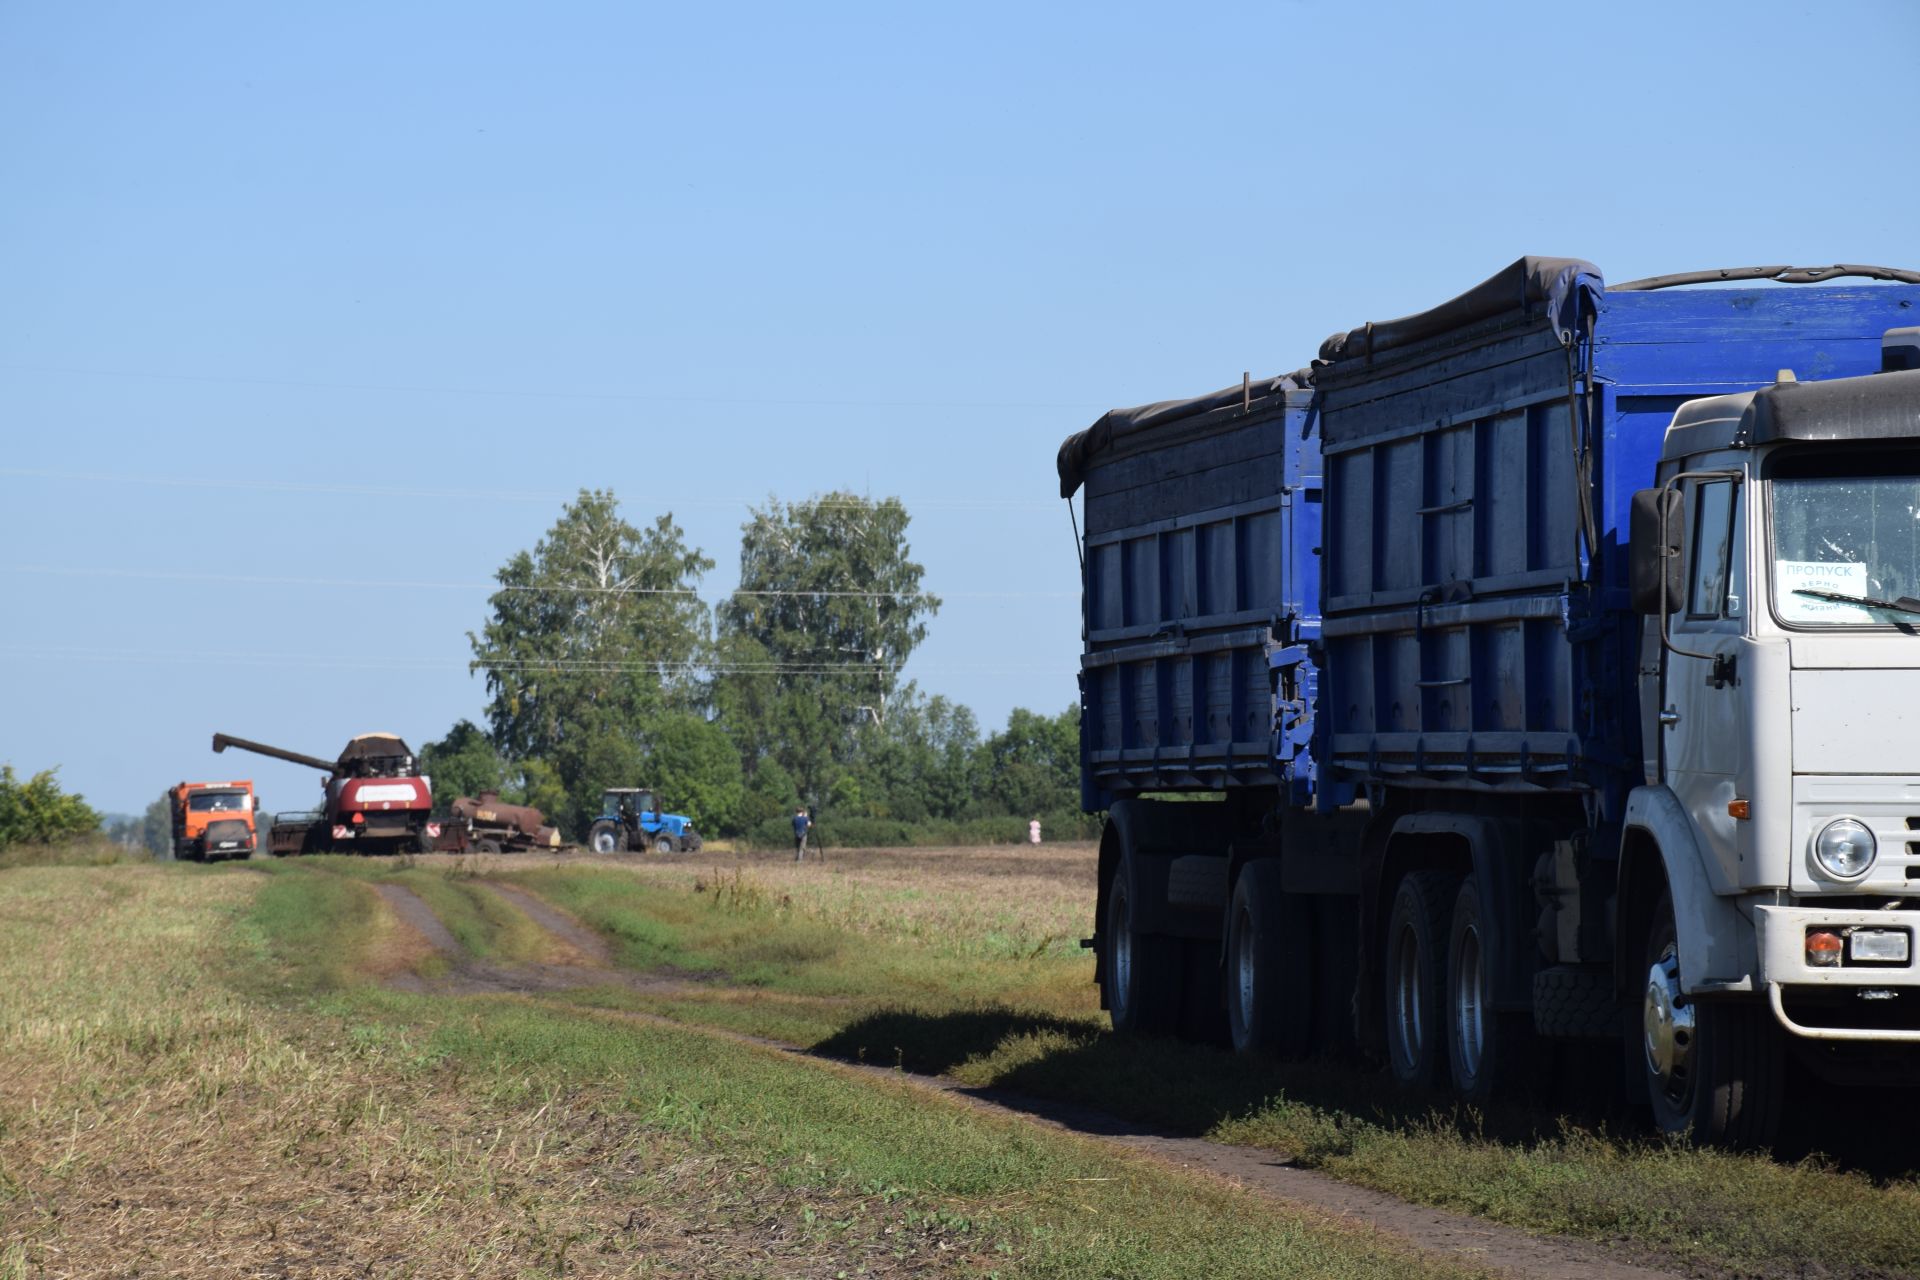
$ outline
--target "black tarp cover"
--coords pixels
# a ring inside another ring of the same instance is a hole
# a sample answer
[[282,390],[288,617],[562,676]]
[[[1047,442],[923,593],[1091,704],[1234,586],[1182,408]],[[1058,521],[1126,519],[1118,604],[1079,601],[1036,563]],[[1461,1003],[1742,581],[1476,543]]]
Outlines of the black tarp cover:
[[[1219,410],[1243,405],[1249,392],[1245,385],[1237,384],[1206,395],[1107,411],[1091,426],[1068,437],[1059,448],[1057,463],[1062,498],[1072,498],[1092,467],[1147,445],[1151,434]],[[1252,382],[1251,399],[1254,409],[1265,408],[1267,399],[1306,387],[1305,371]]]
[[1466,292],[1427,311],[1391,320],[1371,323],[1330,337],[1320,347],[1320,359],[1331,362],[1370,358],[1483,320],[1522,309],[1552,317],[1563,342],[1569,341],[1578,322],[1578,300],[1582,288],[1598,292],[1605,287],[1599,268],[1584,260],[1568,258],[1525,256]]

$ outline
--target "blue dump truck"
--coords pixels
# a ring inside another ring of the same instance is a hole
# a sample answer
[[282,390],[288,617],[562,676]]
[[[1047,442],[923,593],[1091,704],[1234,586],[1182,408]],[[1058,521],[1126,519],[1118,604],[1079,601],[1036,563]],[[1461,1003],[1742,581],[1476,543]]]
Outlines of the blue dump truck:
[[1356,1051],[1378,1058],[1398,1085],[1482,1102],[1533,1068],[1546,1041],[1592,1042],[1578,1058],[1612,1055],[1661,1128],[1721,1146],[1768,1146],[1794,1081],[1920,1081],[1920,719],[1920,512],[1920,273],[1869,267],[1704,272],[1610,286],[1588,262],[1528,257],[1432,311],[1337,333],[1299,373],[1106,415],[1060,447],[1061,496],[1083,493],[1082,793],[1087,811],[1107,810],[1093,938],[1102,1001],[1119,1031],[1214,1037],[1279,1056]]

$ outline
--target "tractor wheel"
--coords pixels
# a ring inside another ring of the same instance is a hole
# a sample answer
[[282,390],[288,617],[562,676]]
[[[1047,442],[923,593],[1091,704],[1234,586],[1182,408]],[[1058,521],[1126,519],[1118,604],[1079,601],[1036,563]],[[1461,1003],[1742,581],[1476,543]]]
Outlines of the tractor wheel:
[[617,823],[603,819],[592,824],[588,837],[588,847],[596,854],[611,854],[625,851],[626,843],[624,835]]
[[655,853],[661,855],[668,855],[676,852],[675,840],[669,835],[662,833],[654,839],[652,847]]
[[687,837],[686,852],[698,853],[703,846],[703,838],[696,832],[690,832]]

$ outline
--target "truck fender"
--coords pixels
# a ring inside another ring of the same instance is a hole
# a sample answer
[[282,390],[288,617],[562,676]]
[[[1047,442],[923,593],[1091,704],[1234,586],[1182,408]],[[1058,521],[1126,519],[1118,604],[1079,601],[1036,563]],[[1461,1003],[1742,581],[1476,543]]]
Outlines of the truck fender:
[[[1407,813],[1396,821],[1388,840],[1388,862],[1398,861],[1396,847],[1409,838],[1454,837],[1466,844],[1473,872],[1500,926],[1490,937],[1495,1006],[1512,1011],[1531,1009],[1534,960],[1532,905],[1528,881],[1531,868],[1520,823],[1491,817],[1440,812]],[[1406,870],[1433,863],[1416,857],[1406,863]],[[1384,920],[1388,906],[1383,902],[1376,917]]]
[[1680,968],[1686,993],[1753,991],[1757,954],[1754,927],[1732,899],[1714,894],[1692,824],[1681,802],[1665,784],[1637,787],[1630,793],[1625,816],[1615,917],[1617,970],[1623,995],[1635,995],[1644,975],[1641,971],[1642,930],[1661,885],[1649,874],[1656,859],[1673,903]]

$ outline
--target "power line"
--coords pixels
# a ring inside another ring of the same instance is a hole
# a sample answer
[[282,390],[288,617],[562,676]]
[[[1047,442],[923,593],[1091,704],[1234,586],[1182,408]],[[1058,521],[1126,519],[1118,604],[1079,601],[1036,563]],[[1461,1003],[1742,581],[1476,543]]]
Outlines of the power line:
[[[853,676],[898,675],[906,669],[906,663],[716,663],[607,659],[527,659],[481,663],[468,659],[407,658],[342,655],[284,655],[228,652],[188,653],[91,647],[0,646],[0,658],[170,664],[213,664],[250,667],[301,667],[412,671],[489,668],[531,673],[610,674],[625,672],[799,676]],[[961,664],[916,666],[917,674],[1004,674],[1059,671],[1059,664]]]
[[[387,498],[442,499],[481,502],[566,502],[578,497],[579,492],[392,487],[208,476],[167,476],[85,472],[32,468],[0,467],[0,476],[94,484],[124,484],[157,487],[241,490]],[[969,498],[958,499],[914,498],[910,505],[917,509],[1051,509],[1055,499]],[[671,505],[683,507],[755,507],[756,500],[742,497],[699,497],[676,491]],[[861,509],[873,506],[875,499],[822,497],[781,504],[791,509]]]
[[205,375],[45,366],[3,362],[0,369],[62,376],[103,377],[204,384],[248,385],[317,390],[335,390],[526,399],[568,399],[602,401],[756,407],[820,407],[894,409],[1030,409],[1101,412],[1107,406],[1086,402],[883,400],[852,398],[804,398],[691,395],[576,390],[450,387],[221,375]]
[[[31,575],[211,583],[234,586],[292,586],[304,588],[442,590],[583,595],[604,594],[679,597],[707,600],[697,589],[580,585],[545,585],[413,580],[344,579],[287,576],[241,575],[78,566],[0,565],[0,573]],[[1053,591],[896,592],[856,590],[740,589],[717,594],[714,598],[784,598],[937,599],[943,601],[959,599],[1077,599],[1079,592]]]

